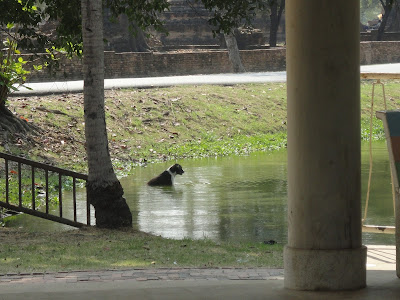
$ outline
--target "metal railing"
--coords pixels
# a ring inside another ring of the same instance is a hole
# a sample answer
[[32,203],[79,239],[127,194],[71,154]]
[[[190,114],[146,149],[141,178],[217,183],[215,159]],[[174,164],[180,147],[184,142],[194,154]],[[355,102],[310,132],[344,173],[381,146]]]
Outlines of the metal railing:
[[[86,196],[86,222],[80,222],[77,220],[78,216],[77,209],[77,199],[76,195],[77,189],[77,180],[83,180],[86,184],[88,177],[87,175],[55,167],[16,156],[11,155],[0,152],[0,158],[4,160],[4,170],[0,169],[0,178],[4,176],[4,183],[5,199],[0,199],[0,207],[14,211],[24,213],[60,223],[76,227],[82,227],[91,224],[91,218],[90,205]],[[63,206],[63,177],[72,178],[72,198],[73,220],[64,217]],[[23,200],[23,174],[28,179],[30,187],[31,197],[27,205]],[[54,205],[59,213],[53,213],[54,209],[50,197],[50,185],[49,178],[56,182],[53,187],[57,191],[58,197],[57,204]],[[17,189],[18,197],[12,201],[10,195],[10,180],[15,174],[17,177],[18,188]],[[44,187],[37,185],[35,178],[40,169],[44,174]],[[45,198],[44,206],[37,207],[38,194],[39,191]],[[12,163],[17,168],[9,168]]]

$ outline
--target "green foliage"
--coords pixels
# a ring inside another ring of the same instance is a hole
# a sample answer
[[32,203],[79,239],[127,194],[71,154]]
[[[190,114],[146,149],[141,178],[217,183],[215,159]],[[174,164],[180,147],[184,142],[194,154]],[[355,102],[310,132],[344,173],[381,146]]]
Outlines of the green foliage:
[[26,75],[31,73],[25,69],[24,66],[27,62],[20,56],[20,52],[17,48],[17,44],[14,39],[7,38],[3,43],[4,47],[0,52],[0,106],[4,106],[8,95],[12,90],[18,90],[13,84],[22,84],[26,79]]
[[[167,33],[165,27],[164,29],[163,23],[159,18],[159,14],[166,10],[169,10],[170,5],[169,1],[165,0],[105,0],[105,6],[111,10],[112,14],[112,18],[115,20],[117,16],[122,14],[126,14],[130,22],[134,24],[144,31],[148,28],[151,27],[158,31]],[[131,26],[131,30],[135,31],[137,29]]]
[[[80,0],[39,0],[35,1],[29,0],[24,1],[20,0],[2,0],[2,9],[0,13],[0,27],[3,27],[10,23],[17,24],[17,28],[14,32],[15,37],[17,37],[19,47],[32,53],[45,53],[46,49],[55,50],[63,49],[69,54],[80,54],[82,49],[81,36]],[[43,22],[52,22],[53,20],[57,23],[55,35],[50,35],[41,31],[40,26]],[[47,58],[51,61],[50,57]]]
[[216,34],[222,33],[229,34],[234,29],[244,24],[249,25],[251,24],[251,20],[255,17],[257,10],[263,9],[265,8],[265,4],[263,0],[236,0],[232,1],[218,0],[194,0],[197,2],[201,1],[206,9],[213,13],[213,16],[208,20],[209,24],[213,26],[213,33]]

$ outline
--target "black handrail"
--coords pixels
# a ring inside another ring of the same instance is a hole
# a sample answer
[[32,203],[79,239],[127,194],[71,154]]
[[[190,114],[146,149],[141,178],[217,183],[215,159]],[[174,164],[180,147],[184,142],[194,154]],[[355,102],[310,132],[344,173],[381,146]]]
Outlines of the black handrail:
[[[56,167],[46,164],[37,162],[24,158],[0,152],[0,158],[4,159],[5,165],[5,202],[0,200],[0,206],[13,211],[21,212],[60,223],[76,227],[90,226],[91,222],[90,217],[90,204],[86,198],[86,208],[87,212],[86,217],[86,224],[77,221],[76,192],[76,179],[80,179],[87,182],[88,178],[88,175],[75,172]],[[63,217],[63,210],[62,177],[64,176],[72,178],[73,210],[73,221]],[[45,212],[37,210],[35,198],[35,169],[41,169],[45,171],[45,201],[46,203]],[[58,177],[59,216],[50,213],[49,208],[49,172],[57,173]],[[31,208],[25,207],[23,206],[22,195],[22,165],[31,166],[31,173],[32,185],[31,183],[32,197]],[[18,175],[18,205],[10,203],[10,199],[9,195],[10,191],[9,184],[10,170],[9,165],[9,161],[18,163],[18,167],[17,171]]]

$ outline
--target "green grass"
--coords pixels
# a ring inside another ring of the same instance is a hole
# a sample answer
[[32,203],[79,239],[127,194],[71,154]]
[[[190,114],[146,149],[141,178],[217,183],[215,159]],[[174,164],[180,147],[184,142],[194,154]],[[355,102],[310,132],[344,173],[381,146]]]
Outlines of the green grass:
[[[372,85],[375,80],[363,80],[361,83],[361,136],[362,140],[369,140],[370,130],[371,102],[372,94]],[[372,140],[383,140],[385,136],[383,128],[382,121],[376,118],[375,112],[379,110],[385,110],[383,92],[381,85],[375,85],[375,93],[373,107],[373,119]],[[400,80],[393,80],[391,81],[384,81],[385,96],[388,110],[396,109],[400,108]]]
[[[115,167],[121,175],[126,174],[138,162],[196,157],[246,154],[253,151],[267,151],[286,147],[286,83],[269,83],[228,86],[187,86],[147,89],[131,89],[106,91],[105,97],[109,147]],[[43,134],[34,138],[35,143],[7,144],[12,153],[21,154],[36,160],[45,161],[76,171],[87,172],[84,143],[83,94],[66,94],[24,98],[10,98],[10,109],[42,128]],[[369,139],[369,127],[372,81],[365,80],[361,82],[361,135],[364,140]],[[386,96],[389,110],[399,108],[400,94],[400,80],[385,81]],[[373,126],[373,139],[384,139],[382,122],[374,117]],[[374,110],[383,110],[382,90],[380,86],[376,86]],[[4,142],[0,147],[0,151],[4,151]]]
[[77,230],[60,233],[42,233],[26,232],[10,229],[0,229],[0,238],[2,246],[0,250],[0,274],[18,272],[35,272],[68,270],[137,268],[186,267],[282,267],[283,263],[282,252],[282,245],[268,245],[261,243],[237,243],[225,242],[217,243],[207,239],[201,240],[193,240],[189,239],[179,240],[166,239],[130,230],[124,231],[92,229]]
[[[252,151],[278,149],[285,146],[286,114],[286,84],[255,84],[253,85],[221,86],[185,86],[150,89],[106,91],[106,113],[110,152],[118,169],[129,169],[133,162],[163,160],[214,155],[246,154]],[[10,108],[25,118],[41,127],[44,133],[34,138],[35,144],[23,143],[17,146],[12,143],[7,145],[13,153],[21,153],[36,160],[47,161],[73,170],[86,172],[84,141],[83,94],[69,94],[22,98],[10,98]],[[0,145],[1,152],[4,145]]]

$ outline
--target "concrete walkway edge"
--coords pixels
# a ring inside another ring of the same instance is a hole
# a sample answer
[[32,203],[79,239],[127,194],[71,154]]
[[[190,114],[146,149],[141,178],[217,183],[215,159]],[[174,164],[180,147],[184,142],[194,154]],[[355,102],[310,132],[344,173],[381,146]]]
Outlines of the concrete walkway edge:
[[[147,88],[162,87],[182,85],[202,85],[206,84],[227,85],[254,83],[281,82],[286,82],[286,70],[279,72],[267,72],[230,74],[209,74],[181,76],[148,77],[144,78],[129,78],[105,79],[104,88],[107,89],[132,88]],[[14,96],[22,96],[61,93],[83,92],[83,80],[77,81],[51,82],[31,83],[27,83],[23,86],[19,87],[19,90],[13,93]],[[361,73],[400,73],[400,63],[394,64],[386,64],[361,66]]]

